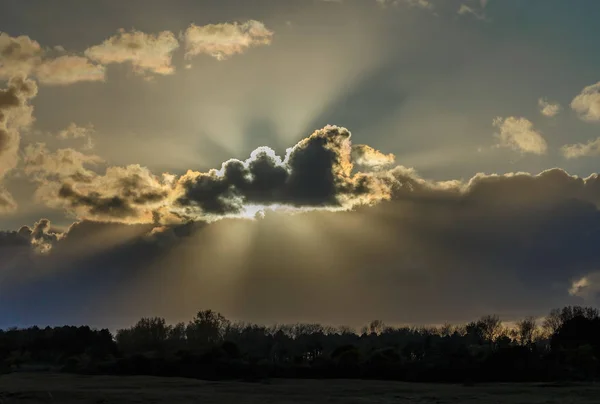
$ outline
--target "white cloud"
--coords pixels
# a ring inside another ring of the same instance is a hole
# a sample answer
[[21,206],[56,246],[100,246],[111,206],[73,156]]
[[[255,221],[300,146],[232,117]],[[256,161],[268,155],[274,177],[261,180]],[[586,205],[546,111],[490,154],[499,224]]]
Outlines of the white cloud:
[[243,23],[230,23],[212,24],[201,26],[191,24],[182,35],[185,45],[185,57],[188,59],[201,54],[207,54],[219,60],[224,60],[236,54],[240,54],[251,47],[271,44],[272,38],[274,33],[265,27],[264,23],[254,20],[250,20]]
[[590,122],[596,122],[600,121],[600,82],[586,87],[571,101],[571,108],[578,114],[581,119]]
[[131,63],[135,74],[144,75],[151,73],[165,75],[171,74],[176,70],[172,65],[172,54],[179,46],[179,42],[173,33],[169,31],[164,31],[155,35],[133,30],[130,33],[121,28],[117,34],[105,40],[102,44],[90,47],[84,52],[87,57],[95,61],[103,64],[124,63]]
[[557,115],[562,109],[561,105],[558,103],[549,101],[544,98],[539,98],[538,100],[538,104],[540,111],[540,113],[547,117],[553,117]]
[[498,117],[493,120],[493,125],[499,129],[501,133],[495,134],[499,140],[498,146],[509,148],[526,153],[539,154],[537,155],[545,154],[547,150],[547,144],[541,133],[535,130],[531,121],[520,117],[510,117],[504,118]]
[[579,143],[566,145],[561,148],[561,151],[564,156],[569,159],[582,157],[587,156],[600,156],[600,137],[596,139],[588,141],[587,143]]

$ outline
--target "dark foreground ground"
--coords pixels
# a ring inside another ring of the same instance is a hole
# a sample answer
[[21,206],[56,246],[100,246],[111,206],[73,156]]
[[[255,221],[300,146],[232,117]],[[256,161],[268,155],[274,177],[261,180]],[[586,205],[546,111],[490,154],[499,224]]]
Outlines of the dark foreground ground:
[[421,404],[462,403],[494,404],[499,403],[521,404],[552,403],[563,404],[600,402],[600,385],[584,384],[575,385],[529,384],[501,384],[469,386],[416,384],[387,382],[336,380],[325,381],[297,380],[275,380],[265,383],[209,382],[188,379],[140,377],[88,376],[40,373],[17,373],[0,376],[0,404],[9,403],[171,403],[175,404],[196,403],[208,404],[213,403],[256,404],[277,403],[309,403],[313,404],[328,403],[417,403]]

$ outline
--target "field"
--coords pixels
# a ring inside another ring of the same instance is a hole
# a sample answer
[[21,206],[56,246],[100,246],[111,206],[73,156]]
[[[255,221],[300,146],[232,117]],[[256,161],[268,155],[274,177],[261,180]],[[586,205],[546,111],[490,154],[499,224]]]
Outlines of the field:
[[265,383],[209,382],[186,379],[141,377],[83,376],[43,373],[17,373],[0,376],[0,403],[88,403],[101,404],[124,403],[171,403],[176,404],[195,403],[210,404],[215,403],[254,404],[279,403],[283,404],[302,403],[312,404],[327,403],[413,403],[426,404],[457,403],[490,404],[494,403],[527,404],[543,403],[547,404],[598,403],[600,396],[600,386],[588,384],[583,385],[501,384],[468,386],[416,384],[384,382],[336,380],[329,381],[275,380]]

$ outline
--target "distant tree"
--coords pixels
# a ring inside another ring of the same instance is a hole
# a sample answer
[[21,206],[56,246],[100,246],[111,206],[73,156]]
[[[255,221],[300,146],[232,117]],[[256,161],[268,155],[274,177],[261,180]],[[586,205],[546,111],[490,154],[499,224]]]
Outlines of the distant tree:
[[167,325],[165,319],[155,317],[153,318],[141,318],[132,328],[118,330],[116,336],[117,343],[121,346],[124,351],[132,353],[134,352],[161,351],[165,349],[167,339],[171,331],[171,327]]
[[516,326],[517,335],[517,339],[520,344],[524,346],[531,346],[535,340],[537,329],[537,324],[535,318],[531,317],[528,317],[518,322]]
[[561,311],[560,309],[552,309],[548,315],[545,318],[543,322],[543,328],[546,335],[551,335],[555,333],[559,329],[562,324]]
[[363,327],[363,334],[374,334],[378,335],[382,333],[385,329],[386,327],[385,323],[381,320],[372,320],[367,326]]
[[493,342],[502,335],[502,323],[497,315],[486,315],[481,318],[478,322],[478,326],[481,330],[482,335],[485,341],[489,342]]
[[187,326],[185,331],[188,343],[195,348],[202,348],[207,346],[219,344],[223,341],[223,337],[230,323],[224,316],[211,310],[199,311],[194,318]]

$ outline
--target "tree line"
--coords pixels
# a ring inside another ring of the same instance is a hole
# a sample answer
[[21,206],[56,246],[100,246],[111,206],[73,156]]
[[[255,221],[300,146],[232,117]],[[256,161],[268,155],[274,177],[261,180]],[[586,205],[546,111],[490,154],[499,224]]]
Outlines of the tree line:
[[464,325],[445,325],[438,327],[391,327],[378,320],[370,322],[359,333],[349,327],[329,327],[318,324],[264,325],[231,322],[219,313],[209,310],[201,311],[189,322],[170,325],[162,318],[143,318],[130,328],[118,330],[114,336],[109,331],[73,326],[0,330],[0,367],[3,372],[38,369],[54,369],[75,373],[98,374],[175,376],[214,379],[258,380],[268,378],[354,378],[433,382],[466,383],[500,381],[592,380],[600,377],[600,315],[597,308],[571,306],[553,310],[539,323],[533,318],[526,318],[509,327],[502,323],[497,315],[489,315]]

